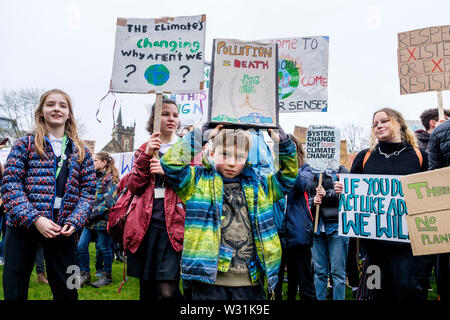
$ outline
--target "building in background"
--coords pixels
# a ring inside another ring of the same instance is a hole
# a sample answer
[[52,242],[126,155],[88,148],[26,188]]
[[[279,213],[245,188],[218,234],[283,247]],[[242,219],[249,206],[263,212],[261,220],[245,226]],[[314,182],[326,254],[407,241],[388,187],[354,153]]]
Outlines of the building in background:
[[105,151],[109,153],[117,153],[130,152],[134,151],[134,142],[136,122],[134,122],[133,126],[126,126],[128,127],[123,126],[122,119],[121,108],[119,112],[116,125],[113,130],[112,139],[105,146],[101,151]]

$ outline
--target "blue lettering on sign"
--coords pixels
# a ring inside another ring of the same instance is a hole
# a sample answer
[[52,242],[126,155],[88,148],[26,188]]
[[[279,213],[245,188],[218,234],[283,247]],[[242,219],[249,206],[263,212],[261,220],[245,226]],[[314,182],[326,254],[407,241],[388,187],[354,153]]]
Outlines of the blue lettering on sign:
[[125,174],[123,173],[127,173],[131,172],[131,169],[133,165],[134,159],[134,157],[132,157],[131,163],[126,164],[124,160],[125,160],[125,156],[123,153],[122,158],[122,162],[121,175]]

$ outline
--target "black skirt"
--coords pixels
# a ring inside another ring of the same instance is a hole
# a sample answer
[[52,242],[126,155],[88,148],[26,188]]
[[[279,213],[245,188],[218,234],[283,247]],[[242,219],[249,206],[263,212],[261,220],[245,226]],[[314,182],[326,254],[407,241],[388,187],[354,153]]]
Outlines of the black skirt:
[[155,228],[150,225],[138,249],[135,254],[127,251],[127,275],[130,276],[139,278],[142,280],[156,280],[160,281],[175,280],[179,280],[180,270],[181,252],[176,252],[173,248],[168,237],[166,230]]

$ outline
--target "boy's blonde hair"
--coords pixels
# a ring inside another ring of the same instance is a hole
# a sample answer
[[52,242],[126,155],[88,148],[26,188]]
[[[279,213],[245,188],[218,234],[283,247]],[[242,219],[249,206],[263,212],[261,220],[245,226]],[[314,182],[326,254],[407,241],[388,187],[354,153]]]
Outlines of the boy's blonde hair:
[[251,137],[250,133],[246,130],[240,129],[222,129],[217,136],[213,138],[212,142],[211,151],[215,152],[214,151],[217,147],[222,146],[220,147],[225,148],[229,146],[233,146],[239,150],[243,149],[247,154],[250,150],[251,144]]

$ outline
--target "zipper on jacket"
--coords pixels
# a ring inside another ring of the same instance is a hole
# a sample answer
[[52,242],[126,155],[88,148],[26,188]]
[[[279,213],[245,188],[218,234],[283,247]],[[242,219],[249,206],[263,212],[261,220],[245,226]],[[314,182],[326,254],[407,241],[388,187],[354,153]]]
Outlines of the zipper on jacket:
[[[52,222],[54,217],[53,215],[54,207],[54,206],[56,198],[56,190],[57,188],[56,183],[57,179],[56,174],[57,169],[56,166],[56,157],[52,146],[49,139],[45,135],[45,139],[48,143],[50,147],[53,154],[54,164],[53,163],[55,180],[54,183],[54,192],[52,204]],[[64,195],[62,199],[61,200],[60,211],[63,207],[64,200],[66,195],[66,194],[64,191]],[[69,165],[69,173],[68,177],[69,179],[72,170],[71,169]],[[55,221],[53,222],[57,223],[57,221]],[[73,147],[72,145],[72,149],[73,151]]]

